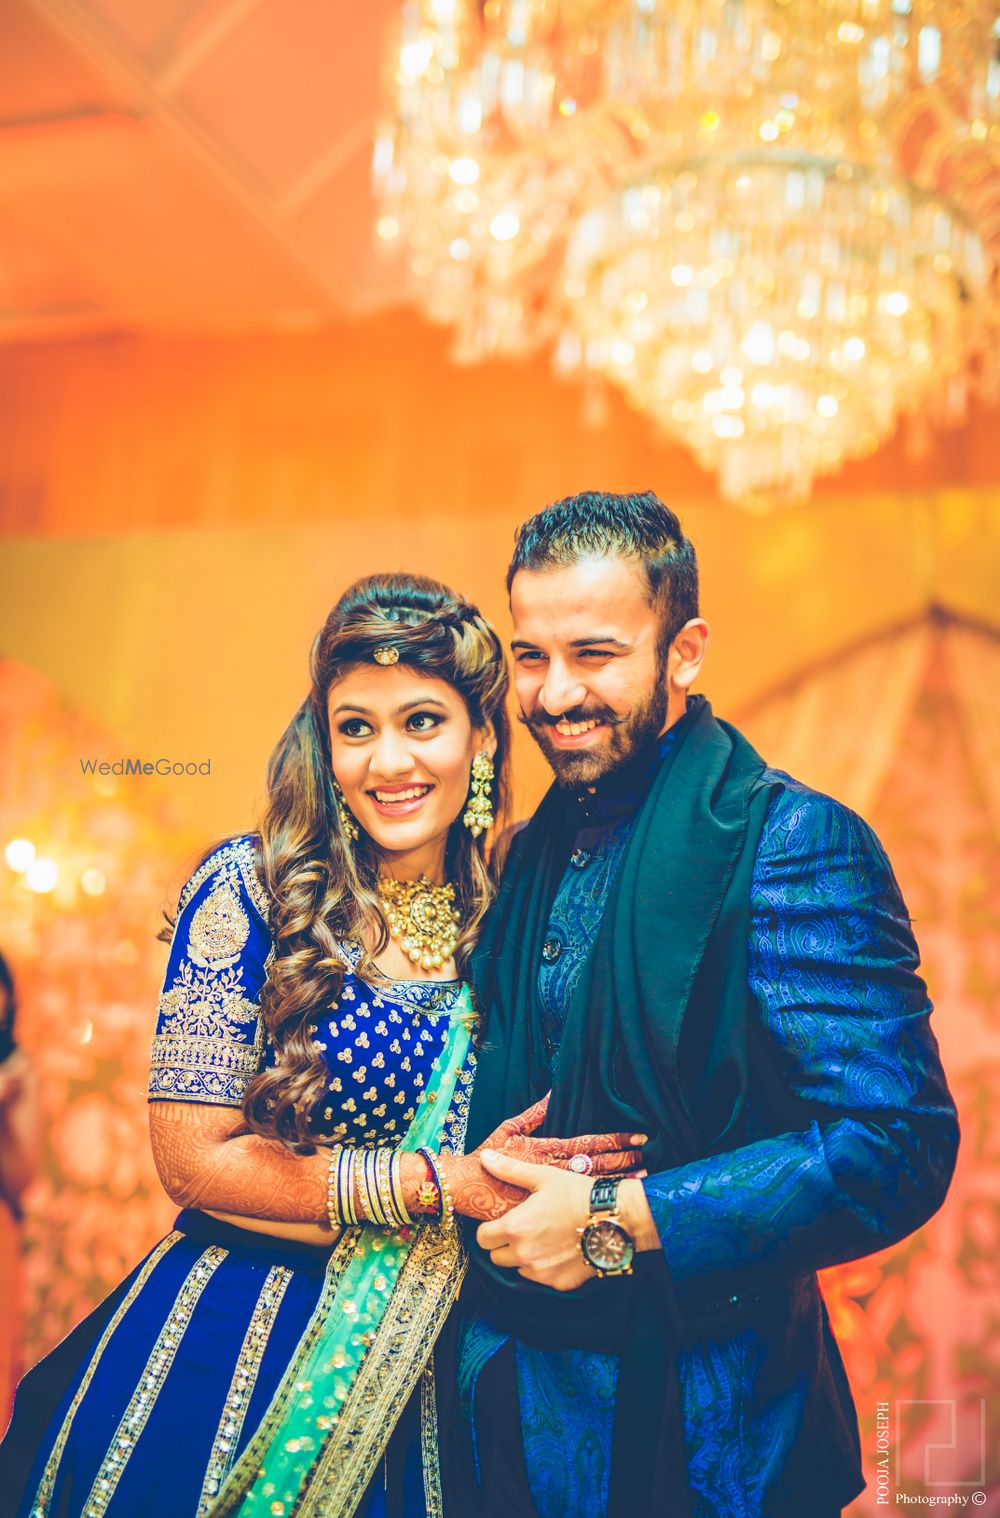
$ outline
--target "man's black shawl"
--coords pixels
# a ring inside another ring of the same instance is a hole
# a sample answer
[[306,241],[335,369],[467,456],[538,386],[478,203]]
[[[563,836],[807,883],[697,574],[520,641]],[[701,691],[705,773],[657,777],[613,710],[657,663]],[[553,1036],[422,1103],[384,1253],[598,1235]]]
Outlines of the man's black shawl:
[[[762,759],[736,730],[714,718],[707,700],[695,697],[636,819],[594,945],[565,1014],[563,1037],[551,1073],[543,1038],[537,976],[546,927],[577,824],[571,796],[554,786],[511,849],[498,896],[475,952],[472,975],[484,1032],[468,1124],[467,1149],[477,1146],[506,1117],[519,1112],[552,1088],[543,1132],[559,1135],[621,1131],[645,1131],[647,1168],[658,1172],[738,1145],[742,1138],[751,1058],[748,975],[751,881],[755,854],[771,791]],[[685,1329],[685,1306],[673,1287],[663,1251],[642,1253],[633,1276],[589,1283],[574,1293],[558,1293],[492,1264],[469,1232],[472,1256],[466,1311],[481,1312],[527,1344],[600,1350],[621,1355],[608,1518],[673,1518],[688,1512],[682,1417],[674,1358]]]

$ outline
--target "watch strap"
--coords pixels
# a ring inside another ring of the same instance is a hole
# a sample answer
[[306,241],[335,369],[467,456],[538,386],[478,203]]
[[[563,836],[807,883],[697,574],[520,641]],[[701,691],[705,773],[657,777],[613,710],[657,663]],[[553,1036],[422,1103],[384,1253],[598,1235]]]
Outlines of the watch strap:
[[599,1177],[593,1184],[590,1195],[590,1213],[609,1211],[614,1211],[617,1204],[617,1194],[620,1181],[620,1177]]

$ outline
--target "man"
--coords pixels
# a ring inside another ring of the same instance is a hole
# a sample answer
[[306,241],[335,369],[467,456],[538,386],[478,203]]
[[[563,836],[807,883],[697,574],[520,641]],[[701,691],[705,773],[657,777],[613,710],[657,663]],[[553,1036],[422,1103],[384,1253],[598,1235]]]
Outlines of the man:
[[814,1272],[886,1247],[918,1228],[942,1204],[954,1166],[959,1128],[938,1056],[908,917],[885,854],[869,828],[846,808],[772,769],[691,690],[704,660],[709,629],[698,613],[696,556],[677,519],[654,495],[583,494],[550,506],[520,528],[509,573],[515,681],[524,721],[552,767],[556,781],[529,825],[515,837],[473,968],[485,1035],[469,1117],[468,1143],[549,1090],[547,1133],[634,1129],[647,1135],[645,1176],[612,1183],[483,1155],[490,1171],[527,1192],[522,1204],[476,1232],[457,1348],[464,1441],[450,1502],[460,1518],[833,1518],[863,1487],[855,1410]]

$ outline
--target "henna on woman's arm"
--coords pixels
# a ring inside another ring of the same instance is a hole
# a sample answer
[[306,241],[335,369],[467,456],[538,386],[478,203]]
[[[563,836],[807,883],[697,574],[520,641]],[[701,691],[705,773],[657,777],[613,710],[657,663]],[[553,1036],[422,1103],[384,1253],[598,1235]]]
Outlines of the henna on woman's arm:
[[[295,1155],[280,1142],[242,1131],[242,1122],[232,1108],[183,1102],[150,1103],[150,1132],[155,1163],[164,1188],[177,1204],[194,1209],[280,1223],[306,1223],[329,1229],[327,1202],[330,1152],[324,1148],[311,1155]],[[638,1135],[589,1135],[574,1139],[534,1138],[524,1129],[539,1124],[545,1107],[541,1102],[523,1119],[513,1119],[499,1127],[484,1145],[529,1162],[567,1168],[574,1154],[590,1154],[594,1174],[635,1171],[641,1163],[641,1151],[625,1146]],[[498,1218],[525,1199],[526,1192],[489,1174],[479,1162],[478,1151],[468,1155],[443,1155],[438,1159],[457,1212],[483,1221]],[[418,1154],[401,1155],[401,1176],[407,1209],[413,1217],[433,1209],[417,1200],[417,1189],[427,1178],[426,1163]],[[359,1219],[367,1216],[356,1172],[355,1203]]]
[[[150,1103],[150,1131],[155,1163],[164,1188],[177,1204],[223,1216],[223,1221],[256,1220],[316,1225],[328,1231],[327,1193],[330,1151],[324,1148],[311,1156],[295,1155],[278,1141],[240,1132],[240,1116],[225,1107],[178,1102]],[[404,1198],[411,1217],[432,1210],[417,1200],[417,1189],[428,1177],[426,1163],[418,1154],[401,1155]],[[357,1171],[354,1204],[359,1220],[368,1217]],[[478,1167],[490,1187],[504,1186]],[[276,1229],[278,1236],[293,1236]]]
[[[501,1216],[525,1197],[526,1193],[489,1175],[474,1155],[465,1156],[442,1152],[434,1160],[451,1194],[456,1212],[482,1219]],[[401,1156],[401,1175],[405,1205],[412,1218],[429,1213],[436,1218],[439,1206],[418,1200],[417,1193],[419,1186],[431,1178],[425,1159],[418,1154],[405,1151]]]
[[328,1225],[327,1196],[328,1153],[321,1151],[309,1156],[295,1155],[280,1142],[240,1132],[239,1116],[225,1107],[171,1101],[150,1103],[150,1134],[156,1167],[165,1190],[172,1199],[184,1207],[287,1222],[306,1222]]
[[525,1112],[504,1122],[477,1149],[466,1155],[441,1154],[439,1161],[457,1213],[482,1221],[497,1220],[526,1199],[527,1192],[494,1176],[481,1165],[479,1155],[485,1150],[493,1150],[526,1163],[569,1169],[575,1156],[585,1155],[590,1159],[589,1174],[599,1175],[635,1173],[642,1165],[641,1144],[646,1142],[646,1135],[623,1133],[579,1136],[571,1139],[532,1136],[545,1115],[546,1097]]

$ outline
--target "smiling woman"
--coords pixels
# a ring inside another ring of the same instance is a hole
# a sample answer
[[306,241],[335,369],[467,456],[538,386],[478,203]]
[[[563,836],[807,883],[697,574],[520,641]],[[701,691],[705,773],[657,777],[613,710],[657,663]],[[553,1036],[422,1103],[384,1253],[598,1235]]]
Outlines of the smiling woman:
[[[442,585],[419,576],[372,576],[347,589],[314,641],[310,660],[311,690],[271,757],[269,809],[262,830],[263,861],[278,900],[287,904],[287,922],[276,919],[277,938],[289,944],[271,971],[272,990],[264,1013],[271,1035],[287,1049],[283,1073],[263,1074],[248,1095],[245,1110],[250,1127],[267,1136],[309,1142],[304,1116],[320,1097],[324,1082],[312,1054],[306,1011],[337,996],[342,969],[335,942],[346,940],[358,945],[360,974],[413,976],[416,966],[391,935],[379,887],[382,880],[426,880],[431,887],[450,883],[460,924],[453,963],[417,967],[417,972],[460,975],[493,891],[483,842],[460,822],[472,782],[473,759],[482,751],[494,760],[493,803],[498,817],[506,810],[509,727],[504,705],[508,677],[499,638],[476,608]],[[319,849],[317,799],[332,790],[326,805],[337,821],[328,843]],[[334,937],[298,951],[303,922],[334,926]]]
[[331,764],[350,814],[384,853],[387,866],[396,879],[415,879],[422,875],[439,884],[444,880],[449,828],[465,804],[473,759],[478,752],[493,758],[498,745],[493,721],[478,714],[477,726],[461,693],[443,678],[411,668],[406,662],[373,670],[369,664],[351,668],[331,686],[328,697]]
[[[434,580],[387,575],[358,582],[341,597],[312,645],[310,691],[272,753],[261,832],[227,841],[204,858],[182,890],[158,1016],[150,1080],[152,1146],[164,1189],[183,1208],[172,1231],[73,1335],[25,1378],[0,1456],[0,1504],[22,1517],[211,1518],[295,1513],[301,1518],[423,1518],[441,1513],[433,1352],[467,1262],[454,1215],[497,1219],[526,1193],[488,1173],[479,1150],[462,1152],[474,1063],[475,1012],[463,975],[494,885],[486,854],[489,806],[502,813],[507,786],[506,668],[497,635],[470,604]],[[539,1138],[545,1100],[497,1125],[487,1141],[499,1153],[545,1165],[614,1173],[639,1162],[628,1135]]]

